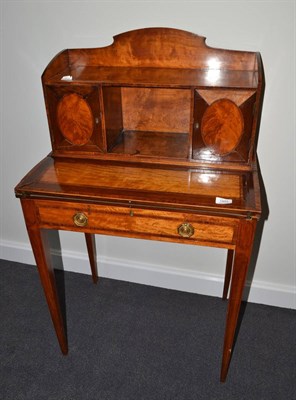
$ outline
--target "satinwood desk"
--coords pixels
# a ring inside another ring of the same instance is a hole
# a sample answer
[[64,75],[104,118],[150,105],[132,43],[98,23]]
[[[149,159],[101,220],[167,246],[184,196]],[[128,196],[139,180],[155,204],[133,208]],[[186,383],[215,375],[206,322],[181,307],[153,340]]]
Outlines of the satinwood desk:
[[165,28],[149,28],[129,32],[116,36],[112,45],[103,48],[64,50],[51,61],[43,73],[42,80],[53,151],[31,170],[15,188],[16,196],[20,198],[29,236],[53,322],[62,352],[69,352],[50,258],[47,234],[50,229],[81,232],[85,234],[93,281],[98,280],[94,234],[114,235],[223,248],[228,249],[223,298],[227,299],[230,286],[221,374],[221,381],[226,380],[245,280],[251,255],[256,225],[261,213],[259,180],[257,170],[256,147],[263,88],[263,73],[259,53],[215,49],[207,46],[204,38],[188,32]]

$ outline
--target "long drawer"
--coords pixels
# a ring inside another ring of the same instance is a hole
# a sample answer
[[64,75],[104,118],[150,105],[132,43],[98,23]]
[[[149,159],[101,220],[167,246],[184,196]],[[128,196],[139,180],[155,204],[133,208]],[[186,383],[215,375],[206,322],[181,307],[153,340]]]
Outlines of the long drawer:
[[207,245],[218,247],[228,247],[235,242],[239,221],[236,217],[221,217],[201,215],[199,214],[175,211],[134,208],[127,206],[99,205],[95,204],[41,200],[35,200],[38,210],[38,224],[43,228],[79,231],[84,232],[158,240]]

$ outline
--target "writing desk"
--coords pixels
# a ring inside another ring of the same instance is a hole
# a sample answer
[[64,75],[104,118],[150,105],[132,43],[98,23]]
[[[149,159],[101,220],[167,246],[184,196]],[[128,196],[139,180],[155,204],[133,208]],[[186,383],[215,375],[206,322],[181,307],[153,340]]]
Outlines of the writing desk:
[[228,249],[223,298],[227,299],[230,286],[221,374],[221,382],[226,380],[245,280],[252,249],[256,225],[260,215],[260,191],[255,150],[262,91],[262,70],[259,54],[213,49],[206,46],[204,38],[187,32],[165,28],[152,28],[128,32],[117,36],[112,45],[99,49],[67,50],[56,56],[46,69],[42,77],[53,151],[31,170],[14,189],[20,199],[29,236],[53,322],[62,352],[67,355],[68,348],[49,251],[47,235],[49,229],[81,232],[85,234],[93,281],[98,280],[94,234],[113,235],[223,248]]

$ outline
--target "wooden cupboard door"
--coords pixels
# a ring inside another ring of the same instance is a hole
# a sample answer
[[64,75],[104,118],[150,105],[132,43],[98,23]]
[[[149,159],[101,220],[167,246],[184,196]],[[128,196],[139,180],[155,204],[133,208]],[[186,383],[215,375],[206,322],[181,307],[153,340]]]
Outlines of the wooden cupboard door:
[[104,151],[105,143],[102,126],[102,117],[100,95],[100,89],[98,86],[82,85],[45,85],[45,96],[47,108],[48,118],[54,155],[71,155],[71,153],[77,155],[81,154],[100,153]]
[[194,109],[193,142],[193,159],[212,162],[231,162],[241,164],[249,164],[252,160],[255,133],[253,130],[253,121],[256,97],[256,91],[252,90],[239,90],[217,89],[208,90],[203,89],[195,91]]

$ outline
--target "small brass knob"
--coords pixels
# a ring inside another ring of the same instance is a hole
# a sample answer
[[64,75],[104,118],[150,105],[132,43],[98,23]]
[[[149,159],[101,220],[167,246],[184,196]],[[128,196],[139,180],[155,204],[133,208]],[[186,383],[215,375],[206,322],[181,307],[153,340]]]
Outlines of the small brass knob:
[[74,224],[79,227],[83,227],[87,225],[88,221],[88,220],[87,216],[83,213],[76,213],[73,217]]
[[194,233],[194,227],[189,223],[182,223],[178,228],[178,234],[183,237],[191,237]]

